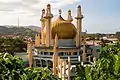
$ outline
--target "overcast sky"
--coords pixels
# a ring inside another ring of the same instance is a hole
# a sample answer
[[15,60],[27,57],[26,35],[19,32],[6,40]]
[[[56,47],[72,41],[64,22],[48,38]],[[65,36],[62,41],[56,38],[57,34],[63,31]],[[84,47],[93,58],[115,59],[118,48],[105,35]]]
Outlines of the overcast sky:
[[[52,15],[53,13],[55,18],[58,14],[58,10],[61,9],[62,9],[62,15],[66,20],[67,16],[67,12],[70,8],[71,9],[73,18],[76,16],[76,7],[79,5],[83,6],[82,7],[82,12],[84,16],[83,23],[83,32],[86,28],[87,30],[87,31],[91,33],[95,32],[112,33],[118,31],[120,31],[120,0],[0,0],[0,25],[17,25],[17,20],[19,15],[20,26],[21,25],[33,25],[40,26],[40,21],[39,21],[41,13],[41,10],[46,7],[47,4],[50,3],[52,8]],[[73,23],[75,24],[75,20]]]

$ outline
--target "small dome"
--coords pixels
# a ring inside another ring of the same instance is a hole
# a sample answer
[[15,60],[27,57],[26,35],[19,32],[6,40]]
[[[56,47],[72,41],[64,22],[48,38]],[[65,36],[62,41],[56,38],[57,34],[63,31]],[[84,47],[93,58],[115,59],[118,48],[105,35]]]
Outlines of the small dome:
[[[76,29],[74,25],[70,22],[68,22],[61,17],[61,15],[57,18],[58,19],[54,21],[51,26],[52,40],[53,38],[54,40],[56,33],[58,37],[58,39],[73,39],[76,35]],[[46,34],[46,29],[44,29],[44,37]]]

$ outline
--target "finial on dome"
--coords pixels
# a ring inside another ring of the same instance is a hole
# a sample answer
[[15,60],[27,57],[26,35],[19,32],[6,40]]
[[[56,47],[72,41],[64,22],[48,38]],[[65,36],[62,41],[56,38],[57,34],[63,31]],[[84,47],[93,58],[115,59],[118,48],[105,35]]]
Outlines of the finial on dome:
[[60,8],[59,10],[59,14],[60,16],[62,12]]

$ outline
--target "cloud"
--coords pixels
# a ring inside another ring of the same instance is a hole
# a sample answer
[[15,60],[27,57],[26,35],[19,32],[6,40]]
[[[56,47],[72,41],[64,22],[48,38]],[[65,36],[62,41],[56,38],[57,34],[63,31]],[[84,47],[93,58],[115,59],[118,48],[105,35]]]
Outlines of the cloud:
[[56,9],[61,8],[67,5],[76,3],[78,1],[76,0],[1,0],[0,3],[0,11],[6,12],[10,12],[13,11],[11,12],[16,11],[14,12],[18,11],[19,12],[22,8],[22,12],[26,12],[26,10],[31,12],[32,13],[37,13],[38,14],[42,8],[46,8],[46,6],[49,2],[51,4],[53,9]]
[[22,0],[1,0],[0,2],[5,3],[17,2],[20,2]]
[[[1,24],[15,24],[16,26],[18,15],[20,18],[20,25],[26,25],[35,24],[39,26],[40,25],[40,21],[39,21],[41,13],[41,11],[43,8],[46,9],[47,4],[51,4],[52,9],[52,13],[54,16],[58,15],[58,11],[59,9],[63,9],[66,6],[72,5],[78,2],[78,1],[82,1],[80,0],[0,0],[0,17],[2,18],[1,22],[0,20]],[[63,17],[65,16],[64,14]]]
[[58,10],[61,9],[63,10],[62,16],[66,18],[68,8],[72,10],[72,15],[74,20],[73,22],[76,26],[76,20],[74,18],[76,15],[76,6],[77,4],[81,4],[82,6],[82,12],[84,16],[83,21],[83,32],[86,28],[89,32],[99,32],[97,31],[105,32],[109,32],[117,31],[114,29],[118,29],[120,25],[119,26],[120,19],[119,15],[120,11],[119,1],[107,0],[0,0],[0,19],[1,17],[0,23],[3,24],[17,24],[17,19],[19,15],[20,19],[20,25],[27,25],[34,24],[40,26],[40,21],[39,21],[41,13],[41,11],[43,8],[46,9],[47,4],[51,4],[52,10],[52,14],[54,15],[54,19],[58,13],[59,15]]

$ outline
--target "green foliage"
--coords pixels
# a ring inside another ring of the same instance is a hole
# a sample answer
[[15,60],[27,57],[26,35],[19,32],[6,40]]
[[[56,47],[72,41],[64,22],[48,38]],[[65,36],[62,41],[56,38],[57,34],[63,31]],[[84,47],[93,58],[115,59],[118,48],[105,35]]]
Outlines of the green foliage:
[[14,57],[11,55],[7,53],[3,54],[4,53],[0,53],[0,80],[58,80],[60,79],[56,76],[53,76],[51,72],[47,67],[45,68],[31,68],[27,67],[29,68],[24,68],[23,65],[23,61],[18,57]]
[[[77,66],[77,74],[75,80],[120,80],[120,42],[116,43],[112,45],[109,45],[104,47],[100,56],[96,62],[90,66],[85,67],[81,66],[82,65]],[[81,69],[82,67],[82,71]]]
[[6,80],[4,79],[10,80],[8,79],[17,80],[21,79],[21,76],[24,72],[23,66],[23,62],[20,58],[19,60],[19,57],[14,57],[11,55],[7,53],[3,54],[4,53],[0,53],[0,79]]
[[76,69],[77,73],[76,71],[76,76],[75,80],[86,80],[85,74],[85,70],[83,66],[79,65],[79,67],[77,64]]
[[53,76],[50,70],[46,67],[47,68],[26,68],[25,70],[25,74],[23,76],[23,80],[58,80],[58,77],[57,76]]
[[[24,36],[29,36],[34,37],[35,33],[35,30],[29,29],[29,27],[27,28],[20,26],[22,27],[17,27],[13,26],[9,27],[9,28],[4,26],[0,26],[0,34],[3,35],[14,35],[23,37]],[[34,28],[36,28],[35,26]]]

